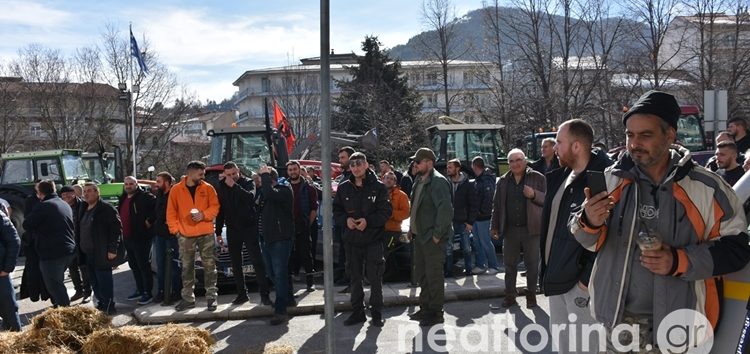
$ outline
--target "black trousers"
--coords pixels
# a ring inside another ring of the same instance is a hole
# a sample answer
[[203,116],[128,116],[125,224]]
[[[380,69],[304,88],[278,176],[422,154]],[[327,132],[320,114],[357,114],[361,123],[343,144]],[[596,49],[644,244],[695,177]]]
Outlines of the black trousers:
[[76,252],[76,254],[68,267],[70,277],[74,286],[75,292],[80,292],[86,295],[91,295],[92,289],[89,279],[87,267],[83,266],[84,267],[79,266],[79,258]]
[[240,228],[227,227],[227,237],[232,269],[238,295],[246,291],[245,286],[245,281],[242,269],[242,248],[244,244],[250,256],[255,272],[260,294],[265,295],[269,295],[269,285],[266,275],[265,264],[264,264],[257,233],[257,229],[254,225],[250,227]]
[[137,291],[140,293],[152,294],[153,286],[153,277],[150,264],[150,253],[152,241],[152,238],[135,238],[131,237],[125,239],[124,243],[127,253],[128,264],[133,274],[136,283]]
[[290,259],[290,267],[289,272],[292,274],[298,274],[301,267],[304,267],[306,273],[309,277],[314,271],[314,267],[312,255],[312,241],[309,227],[298,227],[297,230],[294,242],[294,247],[292,256]]
[[369,304],[373,312],[381,313],[383,306],[382,279],[385,260],[383,242],[379,240],[368,244],[353,244],[350,242],[346,243],[348,260],[347,266],[349,267],[351,294],[350,300],[354,312],[364,312],[365,307],[364,302],[363,277],[366,276],[371,288]]
[[346,266],[347,254],[347,250],[342,235],[342,229],[338,226],[334,226],[333,232],[334,242],[338,243],[339,247],[337,256],[335,269],[334,276],[336,280],[344,280],[349,281],[348,266]]

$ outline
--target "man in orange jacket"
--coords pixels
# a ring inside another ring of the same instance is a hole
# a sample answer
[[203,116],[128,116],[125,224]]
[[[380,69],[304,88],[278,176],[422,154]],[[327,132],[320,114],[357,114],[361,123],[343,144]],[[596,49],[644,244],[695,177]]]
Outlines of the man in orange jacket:
[[216,191],[212,186],[203,180],[205,176],[205,164],[199,161],[192,161],[187,166],[186,176],[179,183],[172,187],[168,200],[167,211],[167,223],[171,234],[177,235],[182,266],[182,299],[175,309],[181,311],[195,307],[195,297],[193,293],[195,281],[195,249],[199,250],[204,272],[204,285],[206,290],[207,308],[210,312],[217,308],[217,291],[216,282],[217,278],[214,227],[214,221],[219,211],[219,203]]
[[[398,178],[393,171],[388,171],[383,176],[383,183],[389,192],[392,208],[392,213],[390,218],[387,222],[385,228],[385,244],[386,254],[393,249],[398,242],[402,231],[401,226],[402,222],[409,217],[410,209],[410,204],[408,196],[402,191],[398,185]],[[386,256],[386,264],[384,278],[389,279],[392,272],[396,271],[395,258]]]

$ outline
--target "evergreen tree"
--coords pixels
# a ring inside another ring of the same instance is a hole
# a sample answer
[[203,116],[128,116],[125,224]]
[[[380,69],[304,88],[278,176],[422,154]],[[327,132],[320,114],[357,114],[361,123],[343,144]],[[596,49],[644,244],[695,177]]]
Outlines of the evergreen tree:
[[380,48],[381,44],[376,37],[367,36],[362,44],[365,55],[359,58],[357,65],[348,68],[352,77],[350,81],[336,81],[342,93],[334,102],[334,108],[332,114],[333,129],[358,134],[362,134],[373,128],[377,131],[379,146],[375,151],[368,151],[372,159],[388,159],[403,164],[414,151],[426,143],[425,123],[420,114],[421,108],[421,97],[416,91],[408,86],[407,79],[402,75],[400,61],[392,60],[387,53]]

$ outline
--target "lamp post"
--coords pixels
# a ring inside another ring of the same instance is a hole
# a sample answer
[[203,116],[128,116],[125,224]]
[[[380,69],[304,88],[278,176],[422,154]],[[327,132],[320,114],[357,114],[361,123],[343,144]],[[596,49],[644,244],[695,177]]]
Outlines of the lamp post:
[[153,172],[155,171],[155,167],[152,165],[148,167],[147,170],[149,174],[149,180],[150,180],[154,179],[152,177]]

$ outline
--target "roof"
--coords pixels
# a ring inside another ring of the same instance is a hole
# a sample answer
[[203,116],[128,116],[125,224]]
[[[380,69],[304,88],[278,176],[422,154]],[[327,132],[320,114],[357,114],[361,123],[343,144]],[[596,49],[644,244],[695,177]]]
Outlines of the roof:
[[64,92],[68,94],[72,94],[85,96],[106,97],[119,97],[120,91],[116,88],[107,84],[99,83],[75,83],[29,82],[17,81],[0,81],[0,90],[9,91],[15,91],[21,93],[31,91],[43,92],[45,90],[53,90],[57,92]]
[[750,15],[746,14],[744,16],[748,18],[739,18],[735,15],[727,15],[723,13],[718,13],[714,14],[705,14],[701,16],[703,17],[697,15],[693,16],[679,16],[675,17],[675,20],[680,20],[688,22],[696,23],[700,23],[702,21],[705,23],[711,22],[715,25],[736,25],[739,21],[740,25],[746,26],[750,26]]
[[17,159],[33,157],[59,156],[64,154],[81,156],[81,150],[61,149],[59,150],[48,150],[28,152],[23,152],[7,153],[0,155],[0,158],[5,159]]
[[434,130],[434,129],[442,131],[469,130],[496,130],[503,129],[505,125],[499,124],[440,124],[431,126],[426,130]]

